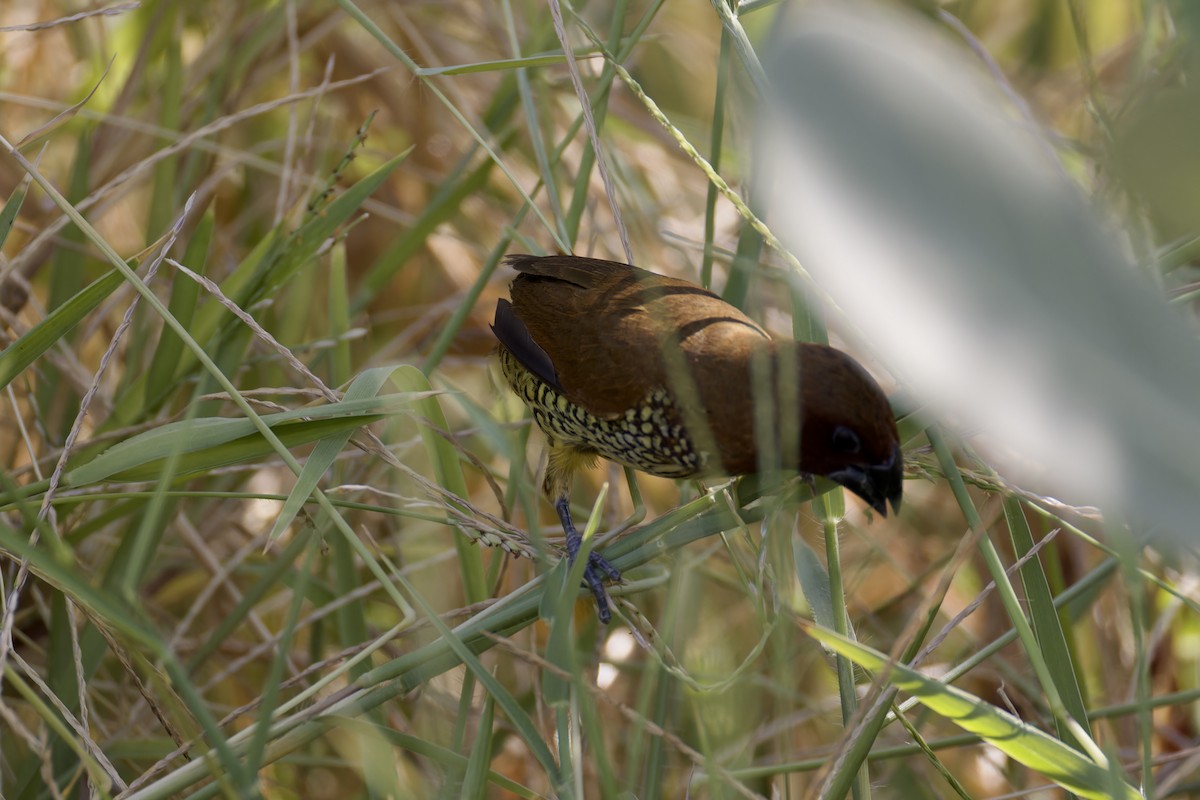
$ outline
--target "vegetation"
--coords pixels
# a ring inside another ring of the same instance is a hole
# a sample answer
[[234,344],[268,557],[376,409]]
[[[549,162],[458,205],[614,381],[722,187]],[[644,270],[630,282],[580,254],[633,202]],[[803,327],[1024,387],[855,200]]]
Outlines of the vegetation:
[[[1187,551],[1143,548],[1138,525],[1053,501],[1006,481],[943,421],[901,411],[908,473],[902,513],[882,520],[822,482],[673,484],[604,465],[576,489],[577,517],[624,575],[607,628],[560,559],[561,531],[539,492],[540,437],[495,370],[488,321],[511,276],[499,264],[505,253],[563,251],[623,259],[625,235],[639,265],[706,283],[776,331],[848,342],[891,390],[888,368],[792,277],[792,263],[751,220],[752,121],[761,86],[755,60],[781,18],[782,5],[610,0],[559,6],[533,0],[435,2],[170,0],[96,3],[0,3],[0,210],[3,416],[0,539],[0,794],[7,798],[94,797],[920,797],[1183,796],[1196,791],[1198,583]],[[1200,21],[1188,2],[965,1],[908,4],[1025,103],[1078,188],[1121,229],[1145,275],[1183,316],[1197,297],[1197,124],[1187,108]]]

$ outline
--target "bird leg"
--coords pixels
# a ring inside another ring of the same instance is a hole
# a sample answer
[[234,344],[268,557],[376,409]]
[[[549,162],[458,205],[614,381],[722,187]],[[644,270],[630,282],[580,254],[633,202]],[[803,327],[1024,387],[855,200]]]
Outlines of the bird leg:
[[[544,492],[551,498],[564,530],[569,565],[574,565],[582,545],[582,535],[573,523],[569,506],[570,479],[574,471],[584,463],[594,463],[595,455],[551,442],[549,450],[549,459],[543,486]],[[598,617],[602,623],[607,624],[611,621],[611,611],[603,583],[602,573],[614,582],[620,579],[620,572],[598,553],[591,551],[582,578],[596,600]]]

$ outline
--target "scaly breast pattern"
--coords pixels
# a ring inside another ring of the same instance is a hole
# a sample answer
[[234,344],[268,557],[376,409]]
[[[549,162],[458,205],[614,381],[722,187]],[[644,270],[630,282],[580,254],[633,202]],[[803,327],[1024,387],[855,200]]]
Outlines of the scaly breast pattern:
[[681,414],[666,388],[653,389],[643,400],[620,415],[609,418],[598,417],[570,400],[528,370],[505,348],[500,347],[500,360],[503,374],[514,391],[531,408],[535,422],[550,439],[558,443],[593,451],[606,458],[658,476],[680,479],[702,474],[707,460],[696,448],[681,420]]

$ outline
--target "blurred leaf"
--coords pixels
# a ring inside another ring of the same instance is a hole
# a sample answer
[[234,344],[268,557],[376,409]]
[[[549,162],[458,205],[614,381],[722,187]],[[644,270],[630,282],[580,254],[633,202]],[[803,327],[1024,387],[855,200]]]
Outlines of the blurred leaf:
[[793,15],[767,64],[774,90],[766,109],[760,166],[773,202],[772,218],[791,247],[907,387],[938,411],[960,421],[963,430],[982,431],[981,443],[1024,486],[1078,505],[1095,505],[1145,521],[1155,530],[1194,531],[1200,471],[1200,348],[1182,320],[1142,282],[1028,120],[1016,119],[1010,105],[970,56],[920,17],[871,2],[808,4]]
[[1200,5],[1190,0],[1169,0],[1165,5],[1169,8],[1172,20],[1183,35],[1182,42],[1186,46],[1185,56],[1193,61],[1197,60],[1197,49],[1200,45]]
[[1138,106],[1123,120],[1113,151],[1116,169],[1126,185],[1146,204],[1157,227],[1165,239],[1193,236],[1200,230],[1200,149],[1196,146],[1200,138],[1200,90],[1190,81],[1185,88],[1169,87],[1156,90],[1139,99]]

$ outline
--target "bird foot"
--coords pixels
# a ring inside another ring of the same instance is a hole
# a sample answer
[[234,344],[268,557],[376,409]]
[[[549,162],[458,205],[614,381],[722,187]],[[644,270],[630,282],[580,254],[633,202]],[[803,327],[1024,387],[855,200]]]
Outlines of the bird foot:
[[592,551],[589,555],[589,569],[602,571],[606,574],[610,582],[618,582],[621,578],[621,572],[616,568],[605,558],[596,552]]
[[[604,576],[613,581],[619,581],[621,576],[619,571],[604,557],[593,551],[589,553],[588,563],[583,572],[583,583],[592,593],[596,601],[598,619],[606,625],[611,621],[611,611],[607,595],[604,588]],[[555,504],[566,534],[566,544],[568,564],[573,566],[578,556],[582,543],[582,536],[575,527],[571,518],[566,500],[558,500]]]
[[620,581],[620,572],[599,554],[593,552],[589,554],[588,564],[583,573],[583,581],[592,593],[596,601],[598,619],[604,624],[609,624],[612,616],[608,598],[603,583],[602,573],[606,574],[611,581]]

